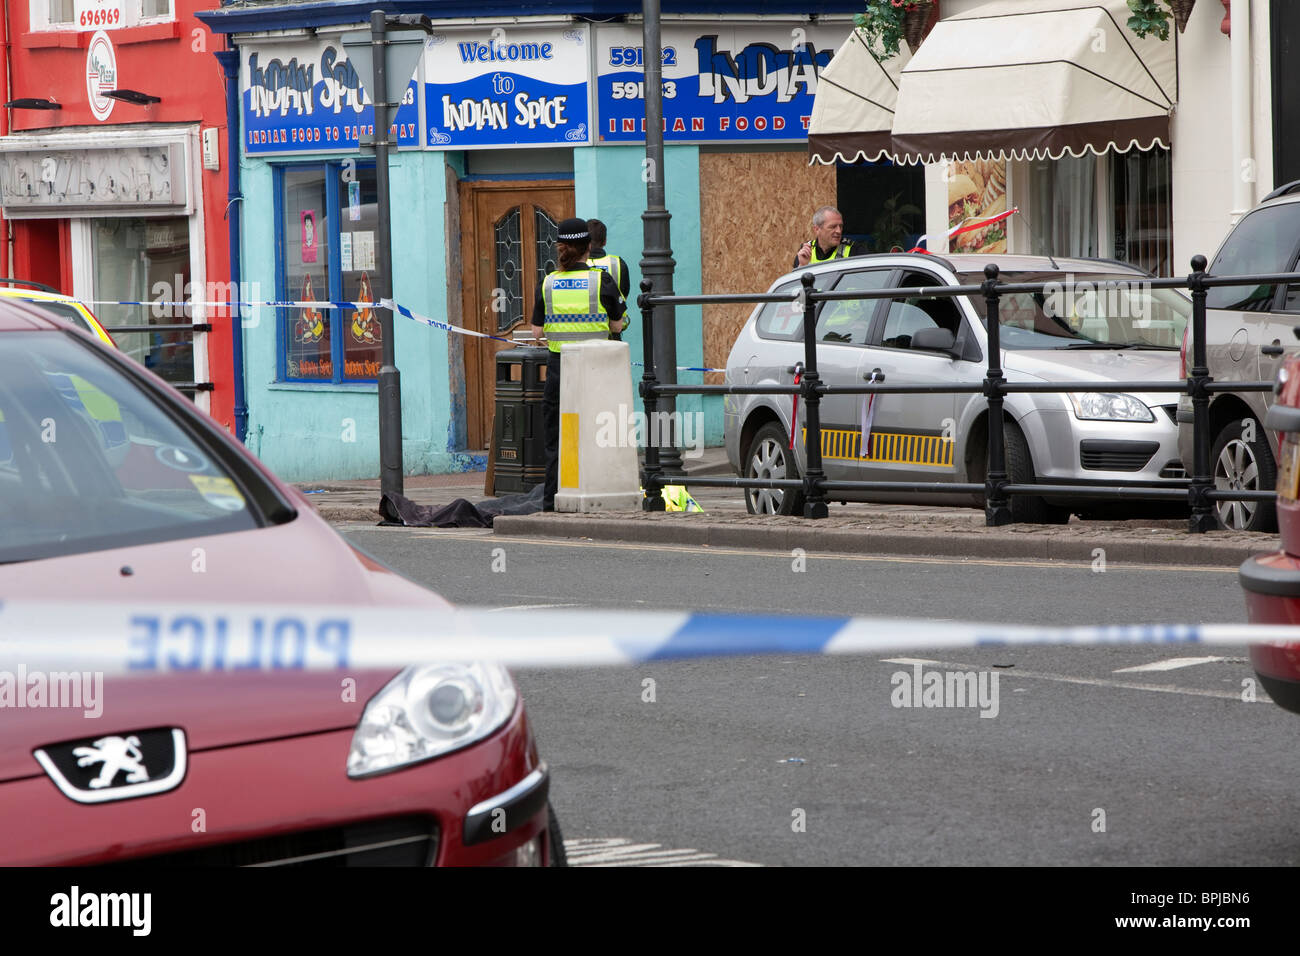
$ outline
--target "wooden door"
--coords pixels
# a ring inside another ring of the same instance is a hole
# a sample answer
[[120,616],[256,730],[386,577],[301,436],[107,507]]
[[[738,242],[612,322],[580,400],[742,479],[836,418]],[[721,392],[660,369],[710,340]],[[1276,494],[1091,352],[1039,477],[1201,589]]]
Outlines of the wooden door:
[[[574,194],[572,181],[500,182],[461,182],[460,191],[462,217],[463,315],[468,328],[509,339],[514,329],[530,324],[536,295],[546,274],[556,268],[555,241],[559,222],[574,215]],[[498,350],[508,347],[507,343],[467,335],[464,350],[466,375],[467,441],[470,449],[489,448],[495,397],[495,357]]]

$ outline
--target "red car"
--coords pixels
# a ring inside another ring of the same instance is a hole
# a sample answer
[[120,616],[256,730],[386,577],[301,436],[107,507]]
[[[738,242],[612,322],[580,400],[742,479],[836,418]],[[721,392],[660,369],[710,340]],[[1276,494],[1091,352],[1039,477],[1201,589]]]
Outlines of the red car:
[[[1248,617],[1252,624],[1300,625],[1300,449],[1300,357],[1288,357],[1280,368],[1275,388],[1276,400],[1266,414],[1265,427],[1280,433],[1280,457],[1278,465],[1277,512],[1282,551],[1249,559],[1240,567],[1239,578],[1245,593]],[[1251,662],[1268,694],[1284,709],[1300,713],[1300,644],[1252,645],[1250,651]]]
[[[512,678],[497,664],[450,664],[383,671],[204,673],[118,679],[91,673],[0,672],[0,864],[487,865],[563,865],[563,844],[548,801],[549,780]],[[0,603],[6,599],[400,605],[426,609],[432,622],[450,605],[347,545],[306,502],[161,379],[96,340],[29,304],[0,300]]]

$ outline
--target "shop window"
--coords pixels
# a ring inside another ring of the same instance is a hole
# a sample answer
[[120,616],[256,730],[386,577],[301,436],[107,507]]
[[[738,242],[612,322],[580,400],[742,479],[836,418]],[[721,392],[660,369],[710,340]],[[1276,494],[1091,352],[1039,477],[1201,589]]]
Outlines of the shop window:
[[117,217],[90,221],[94,297],[102,303],[93,307],[97,318],[108,329],[123,351],[170,382],[194,382],[193,333],[185,330],[120,331],[118,327],[183,325],[194,321],[185,306],[108,305],[103,302],[181,302],[194,296],[190,268],[189,220],[184,217],[153,218]]
[[1163,276],[1172,275],[1172,176],[1169,150],[1157,148],[1147,152],[1133,151],[1111,157],[1114,242],[1113,257]]
[[[915,246],[924,232],[925,184],[925,167],[920,164],[908,166],[882,162],[837,166],[837,192],[835,202],[844,219],[844,237],[858,243],[863,243],[868,251],[887,252],[893,249],[909,249]],[[799,225],[806,238],[811,236],[809,220]]]
[[320,304],[281,309],[279,320],[279,379],[315,383],[375,382],[382,359],[382,333],[375,308],[327,309],[328,302],[374,303],[377,298],[377,189],[373,167],[358,167],[354,161],[278,169],[277,293],[282,299]]
[[1096,190],[1096,156],[1090,153],[1080,157],[1065,156],[1058,160],[1037,161],[1031,164],[1028,217],[1030,254],[1065,257],[1096,257],[1098,253],[1098,232]]

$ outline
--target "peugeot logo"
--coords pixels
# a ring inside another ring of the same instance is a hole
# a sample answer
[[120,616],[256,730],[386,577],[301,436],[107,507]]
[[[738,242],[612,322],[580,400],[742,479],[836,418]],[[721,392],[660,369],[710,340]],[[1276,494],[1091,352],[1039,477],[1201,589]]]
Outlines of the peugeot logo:
[[34,757],[63,794],[78,803],[93,803],[134,798],[168,791],[178,786],[184,777],[187,763],[185,732],[178,728],[157,728],[118,735],[109,735],[89,740],[75,740],[47,746],[34,750]]

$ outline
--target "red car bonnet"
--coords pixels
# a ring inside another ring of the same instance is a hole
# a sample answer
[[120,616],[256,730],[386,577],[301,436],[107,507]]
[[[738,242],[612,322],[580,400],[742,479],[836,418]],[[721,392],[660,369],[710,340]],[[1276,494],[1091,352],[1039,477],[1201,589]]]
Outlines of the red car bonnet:
[[[65,601],[74,582],[76,596],[89,600],[216,603],[233,602],[325,605],[342,603],[428,607],[432,621],[451,604],[356,552],[305,505],[297,518],[285,524],[253,530],[0,566],[0,599]],[[100,717],[86,717],[84,708],[5,708],[0,743],[0,781],[42,772],[30,751],[42,744],[160,726],[181,726],[192,750],[355,726],[368,699],[398,671],[390,670],[348,673],[251,673],[103,679]],[[344,676],[356,679],[355,693],[343,686]],[[196,570],[195,548],[202,548],[202,571]]]

